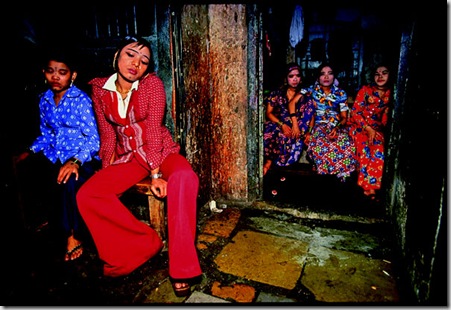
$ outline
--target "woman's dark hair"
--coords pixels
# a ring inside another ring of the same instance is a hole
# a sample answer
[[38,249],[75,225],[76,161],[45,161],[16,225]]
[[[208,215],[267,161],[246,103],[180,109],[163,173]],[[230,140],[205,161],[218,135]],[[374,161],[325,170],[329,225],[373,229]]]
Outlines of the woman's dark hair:
[[374,65],[373,65],[371,69],[371,74],[373,77],[376,73],[378,68],[382,67],[386,67],[391,75],[391,68],[388,64],[384,63],[378,63]]
[[68,66],[71,72],[78,71],[79,67],[79,64],[77,60],[76,53],[77,55],[76,47],[62,44],[58,45],[54,45],[45,47],[43,51],[42,64],[41,63],[42,68],[46,68],[48,64],[51,60],[63,63]]
[[[155,68],[154,62],[153,59],[153,54],[149,41],[141,37],[137,36],[127,36],[122,39],[122,40],[118,45],[115,55],[119,55],[124,47],[132,43],[137,43],[139,47],[146,47],[150,50],[150,55],[149,64],[145,74],[154,72]],[[116,56],[113,62],[113,67],[116,72],[117,70],[117,65],[118,61]]]
[[291,71],[297,69],[301,74],[301,68],[297,63],[293,62],[286,64],[285,77],[291,72]]
[[[322,69],[326,67],[330,67],[332,70],[333,72],[334,67],[329,63],[322,63],[316,70],[316,76],[317,78],[322,75],[321,74]],[[335,76],[335,73],[334,74]]]

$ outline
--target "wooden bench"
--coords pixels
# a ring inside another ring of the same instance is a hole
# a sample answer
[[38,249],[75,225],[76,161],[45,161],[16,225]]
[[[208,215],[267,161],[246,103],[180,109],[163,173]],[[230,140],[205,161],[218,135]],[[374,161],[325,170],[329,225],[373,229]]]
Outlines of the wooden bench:
[[151,190],[151,181],[150,177],[146,177],[146,178],[135,184],[132,188],[136,193],[142,194],[147,196],[150,220],[150,226],[155,229],[158,234],[162,240],[166,240],[166,231],[165,208],[165,200],[155,197]]

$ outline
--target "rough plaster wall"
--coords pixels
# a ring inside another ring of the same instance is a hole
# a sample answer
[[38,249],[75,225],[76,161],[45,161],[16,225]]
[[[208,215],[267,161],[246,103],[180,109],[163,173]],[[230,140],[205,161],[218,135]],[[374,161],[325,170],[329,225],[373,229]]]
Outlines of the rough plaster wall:
[[246,6],[246,13],[248,21],[248,97],[247,140],[248,176],[248,200],[253,201],[256,199],[262,199],[263,193],[263,172],[261,168],[263,165],[263,119],[264,112],[263,101],[263,55],[262,41],[263,31],[262,14],[258,6]]
[[[394,118],[387,159],[387,183],[390,203],[388,207],[395,229],[401,266],[404,270],[403,278],[414,299],[420,303],[431,303],[445,300],[446,275],[442,271],[446,269],[446,260],[442,256],[447,249],[447,242],[442,236],[446,235],[446,227],[442,215],[447,210],[443,203],[445,178],[444,169],[434,169],[424,159],[424,153],[420,151],[432,133],[444,133],[446,128],[445,113],[445,106],[436,101],[429,102],[429,89],[436,87],[436,81],[424,78],[425,69],[421,67],[431,58],[431,51],[427,46],[428,34],[421,28],[426,25],[419,22],[405,28],[401,37],[401,51],[395,95]],[[442,143],[437,143],[434,155],[434,167],[444,167],[446,160],[445,151]],[[421,128],[416,122],[421,118]]]
[[212,114],[211,123],[212,132],[211,147],[212,181],[212,199],[223,198],[229,200],[247,200],[247,183],[246,132],[247,108],[248,101],[247,94],[247,34],[245,5],[208,5],[210,43],[209,48],[210,66],[212,83],[211,95],[212,103],[211,110]]
[[187,157],[200,179],[200,188],[199,192],[203,203],[210,198],[208,194],[211,190],[211,165],[210,160],[211,154],[212,136],[210,123],[211,115],[210,76],[208,52],[208,14],[207,5],[185,5],[181,15],[182,60],[183,74],[183,84],[185,97],[184,102],[183,114],[186,133],[186,149]]

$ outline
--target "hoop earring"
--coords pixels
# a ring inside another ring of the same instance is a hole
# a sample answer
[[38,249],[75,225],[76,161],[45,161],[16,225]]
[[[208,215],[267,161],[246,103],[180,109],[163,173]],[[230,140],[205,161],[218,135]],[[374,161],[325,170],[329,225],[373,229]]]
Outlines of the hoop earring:
[[115,71],[116,71],[116,66],[117,54],[115,54],[115,57],[114,55],[112,66]]

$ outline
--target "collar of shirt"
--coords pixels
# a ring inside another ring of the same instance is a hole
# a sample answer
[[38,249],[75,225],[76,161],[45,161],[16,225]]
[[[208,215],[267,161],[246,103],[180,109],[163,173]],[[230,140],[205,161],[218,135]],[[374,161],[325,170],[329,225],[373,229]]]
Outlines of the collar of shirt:
[[132,86],[125,99],[122,99],[122,98],[121,94],[117,91],[116,87],[115,82],[117,79],[117,73],[112,74],[105,83],[103,87],[103,89],[105,89],[116,93],[118,100],[118,109],[119,115],[123,118],[125,118],[129,103],[130,99],[131,91],[133,90],[137,90],[138,88],[139,82],[138,80],[134,82],[133,82]]
[[[103,89],[105,89],[111,91],[117,92],[115,82],[117,79],[117,73],[112,74],[105,83],[103,87]],[[139,82],[138,80],[134,82],[133,83],[131,89],[132,90],[137,90],[138,88]]]

